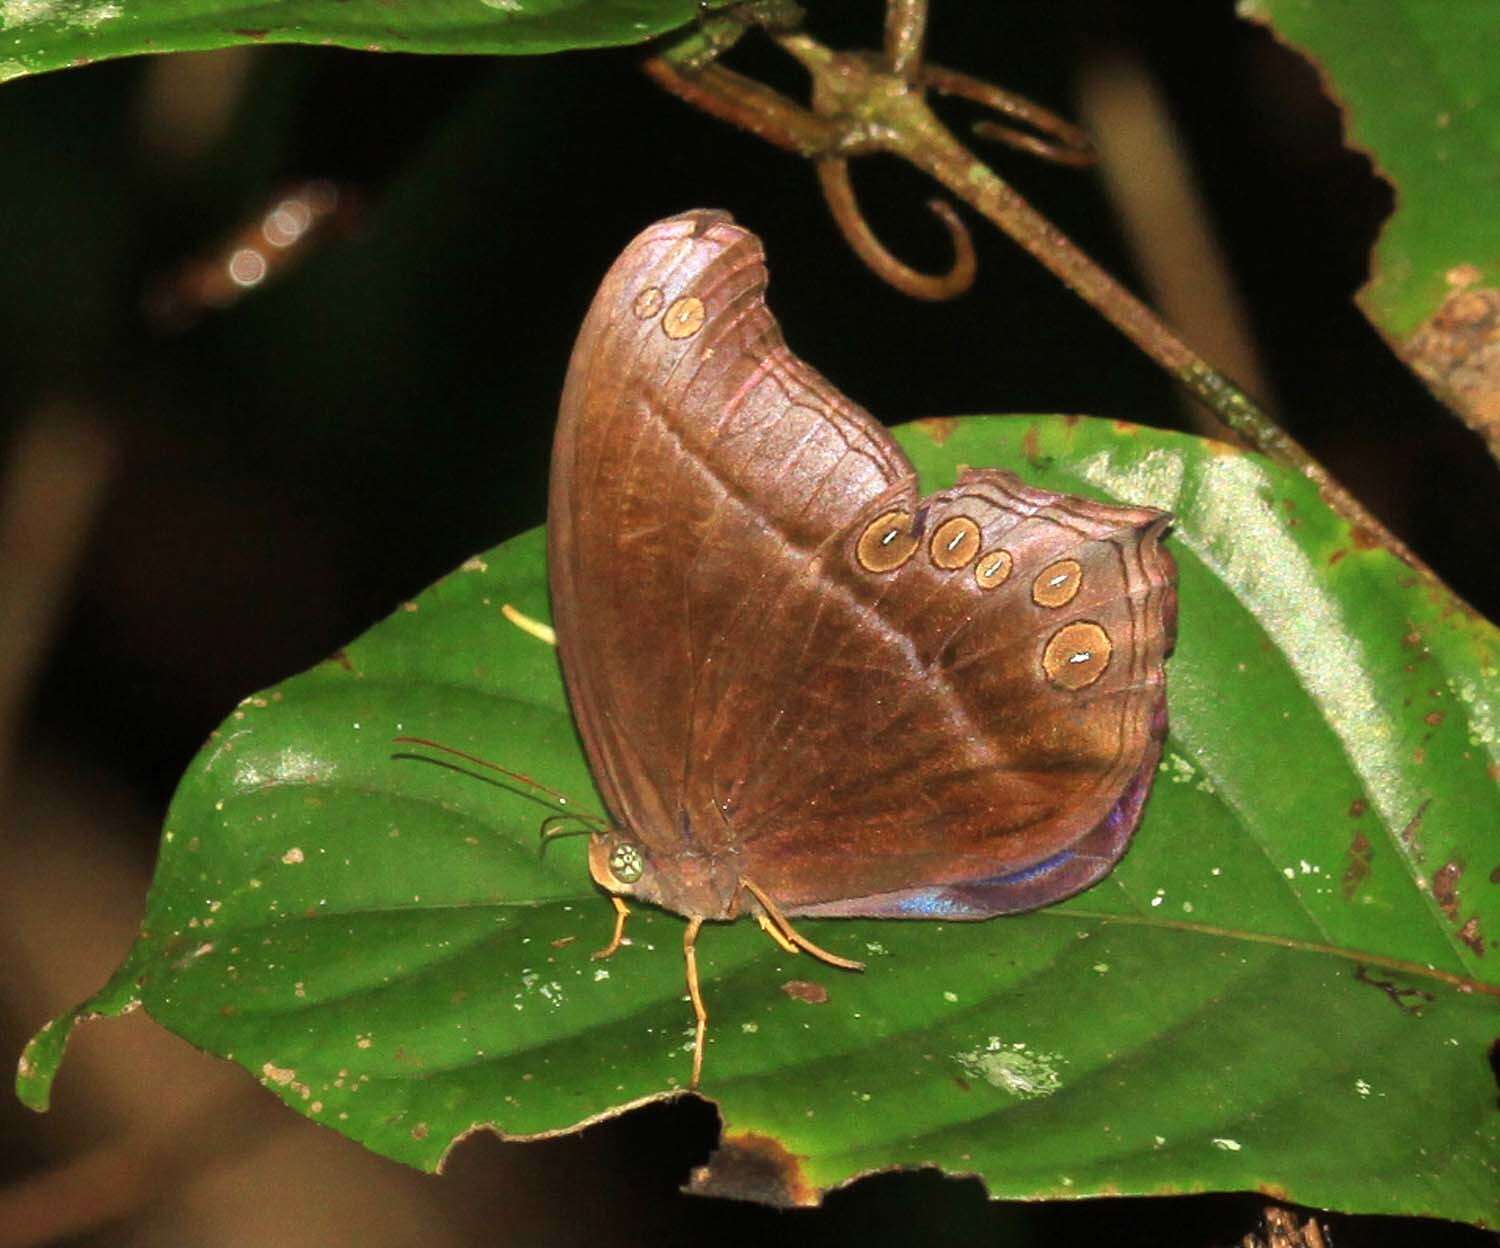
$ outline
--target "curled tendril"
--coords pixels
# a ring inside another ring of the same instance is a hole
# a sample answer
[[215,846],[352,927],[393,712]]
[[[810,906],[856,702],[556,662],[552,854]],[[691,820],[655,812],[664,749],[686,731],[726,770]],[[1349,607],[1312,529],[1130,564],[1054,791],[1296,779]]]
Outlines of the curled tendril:
[[1098,159],[1092,142],[1084,131],[1051,111],[1019,95],[964,73],[929,64],[921,70],[921,84],[940,94],[966,99],[1029,127],[1030,132],[991,119],[974,122],[973,132],[980,137],[1000,142],[1053,162],[1076,167],[1091,165]]
[[930,200],[928,206],[948,230],[954,251],[954,260],[947,273],[932,275],[915,270],[888,252],[876,237],[861,213],[849,177],[847,160],[842,157],[826,157],[816,162],[819,181],[831,213],[849,245],[869,268],[890,285],[911,297],[935,301],[947,300],[965,292],[973,283],[977,265],[973,244],[968,230],[951,205],[942,200]]

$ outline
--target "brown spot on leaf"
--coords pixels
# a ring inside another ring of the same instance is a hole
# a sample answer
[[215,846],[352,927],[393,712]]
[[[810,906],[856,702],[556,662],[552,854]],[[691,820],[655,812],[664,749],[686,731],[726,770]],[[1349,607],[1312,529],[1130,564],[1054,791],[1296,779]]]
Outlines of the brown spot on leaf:
[[268,28],[234,28],[233,33],[242,37],[259,42],[265,40],[269,33]]
[[1500,457],[1500,289],[1463,286],[1446,299],[1435,315],[1414,333],[1403,346],[1401,354],[1427,385],[1475,431],[1484,437],[1493,455]]
[[1479,919],[1472,916],[1459,930],[1458,934],[1460,939],[1478,956],[1483,957],[1486,950],[1485,941],[1482,935]]
[[1039,441],[1039,429],[1034,425],[1029,427],[1022,440],[1022,450],[1028,461],[1034,465],[1040,462],[1043,458]]
[[1398,833],[1398,838],[1414,860],[1420,863],[1425,853],[1420,836],[1421,825],[1427,809],[1431,801],[1430,797],[1420,805],[1409,822]]
[[920,428],[924,430],[936,445],[944,446],[958,427],[958,420],[953,417],[930,417],[920,419],[915,422]]
[[809,1004],[825,1004],[829,998],[828,989],[822,985],[814,982],[801,980],[790,980],[781,986],[783,992],[792,999]]
[[1333,551],[1329,557],[1328,562],[1329,566],[1335,566],[1345,558],[1350,553],[1347,548],[1341,547]]
[[1424,716],[1424,720],[1429,726],[1436,727],[1440,726],[1444,721],[1445,717],[1445,713],[1440,711],[1433,711],[1428,713]]
[[693,1194],[723,1197],[786,1208],[817,1206],[821,1194],[808,1180],[802,1168],[802,1159],[792,1153],[775,1137],[752,1132],[727,1133],[706,1164],[693,1170],[686,1190]]
[[1348,863],[1342,877],[1342,892],[1345,900],[1353,900],[1370,873],[1373,848],[1372,843],[1362,830],[1355,834],[1348,850]]
[[1451,860],[1442,866],[1434,876],[1432,882],[1433,897],[1450,920],[1457,921],[1458,917],[1459,900],[1458,885],[1464,870],[1463,864],[1456,860]]
[[411,1137],[416,1140],[423,1140],[429,1135],[430,1131],[428,1124],[419,1122],[411,1130]]
[[342,648],[337,650],[329,657],[329,661],[336,663],[350,673],[357,674],[356,669],[346,652]]
[[560,949],[565,947],[574,942],[578,937],[571,935],[552,940],[551,944],[553,948]]
[[1358,818],[1364,815],[1368,809],[1368,804],[1364,798],[1356,798],[1351,803],[1349,810],[1350,817]]

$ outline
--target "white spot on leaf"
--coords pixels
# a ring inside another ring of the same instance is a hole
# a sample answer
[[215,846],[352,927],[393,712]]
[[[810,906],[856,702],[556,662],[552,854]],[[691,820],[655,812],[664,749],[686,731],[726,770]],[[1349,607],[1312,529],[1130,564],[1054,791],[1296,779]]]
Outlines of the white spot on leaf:
[[65,26],[91,30],[105,22],[119,18],[123,13],[122,6],[114,3],[89,3],[85,0],[0,0],[0,28],[8,30],[36,22],[57,22]]
[[1060,1089],[1062,1082],[1058,1068],[1064,1061],[1060,1054],[1052,1053],[1028,1052],[1025,1043],[1014,1042],[1007,1044],[997,1036],[991,1036],[983,1047],[953,1055],[955,1061],[970,1075],[980,1078],[1020,1099],[1035,1099],[1050,1096]]

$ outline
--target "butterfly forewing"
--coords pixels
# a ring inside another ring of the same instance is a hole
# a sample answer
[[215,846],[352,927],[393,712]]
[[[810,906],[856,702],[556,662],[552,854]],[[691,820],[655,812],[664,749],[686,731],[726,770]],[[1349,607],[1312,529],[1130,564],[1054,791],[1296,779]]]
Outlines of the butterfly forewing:
[[693,213],[659,223],[635,239],[609,272],[588,314],[572,357],[555,445],[549,513],[549,558],[554,614],[570,697],[595,776],[613,816],[662,858],[685,846],[722,845],[730,829],[688,806],[685,795],[703,748],[699,725],[724,699],[719,639],[744,632],[744,622],[818,551],[830,528],[850,523],[867,500],[911,473],[904,457],[882,428],[787,351],[762,299],[767,275],[759,242],[720,213]]

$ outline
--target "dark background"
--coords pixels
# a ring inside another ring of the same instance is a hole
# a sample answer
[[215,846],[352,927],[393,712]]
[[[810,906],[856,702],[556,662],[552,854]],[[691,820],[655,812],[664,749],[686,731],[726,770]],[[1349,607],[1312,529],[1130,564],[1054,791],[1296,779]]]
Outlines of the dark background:
[[[881,285],[847,250],[823,207],[810,168],[665,96],[638,73],[639,48],[531,59],[424,58],[274,47],[207,64],[205,82],[245,74],[223,127],[194,149],[151,104],[214,94],[141,59],[13,82],[0,88],[0,436],[10,445],[63,412],[102,453],[84,529],[52,594],[26,670],[12,682],[6,825],[0,827],[0,1051],[12,1054],[43,1020],[98,984],[122,954],[141,909],[161,812],[195,748],[241,696],[310,666],[474,552],[541,522],[554,410],[572,340],[595,285],[621,246],[648,221],[694,206],[726,207],[766,241],[773,306],[794,349],[885,422],[973,412],[1075,411],[1181,427],[1184,410],[1164,376],[1009,241],[971,217],[981,264],[975,290],[949,305],[916,304]],[[1105,53],[1136,59],[1164,93],[1242,296],[1278,419],[1466,598],[1493,617],[1500,602],[1491,543],[1500,509],[1484,448],[1400,366],[1350,301],[1393,195],[1364,157],[1342,148],[1340,119],[1309,66],[1220,3],[1136,4],[1065,0],[968,5],[936,0],[929,55],[1072,114],[1079,77]],[[139,1197],[67,1243],[230,1242],[281,1193],[288,1221],[258,1242],[402,1242],[406,1216],[430,1243],[758,1242],[778,1233],[809,1242],[917,1243],[964,1234],[1003,1243],[1228,1244],[1253,1227],[1262,1197],[1092,1202],[1069,1207],[989,1205],[977,1183],[924,1175],[875,1178],[795,1216],[678,1196],[676,1187],[713,1142],[712,1108],[686,1100],[543,1144],[467,1143],[441,1181],[406,1175],[286,1113],[218,1071],[207,1075],[241,1123],[226,1135],[210,1106],[131,1172]],[[356,225],[331,231],[290,273],[186,329],[167,331],[143,312],[148,293],[191,257],[209,255],[279,189],[308,177],[330,178],[363,206]],[[0,1106],[0,1182],[77,1173],[78,1160],[138,1127],[127,1069],[103,1089],[65,1066],[51,1120]],[[993,148],[993,165],[1107,267],[1138,281],[1098,179]],[[911,172],[879,159],[855,165],[863,203],[887,246],[912,262],[940,268],[947,242],[921,205],[933,190]],[[249,1162],[308,1132],[327,1177],[307,1199],[348,1219],[310,1222],[278,1172]],[[1482,1233],[1387,1220],[1339,1219],[1339,1245],[1490,1242]],[[880,8],[869,3],[812,6],[811,28],[836,47],[878,44]],[[796,91],[801,72],[766,45],[738,50],[733,63]],[[149,1070],[170,1081],[207,1067],[180,1045]],[[107,1037],[79,1062],[111,1060]]]

